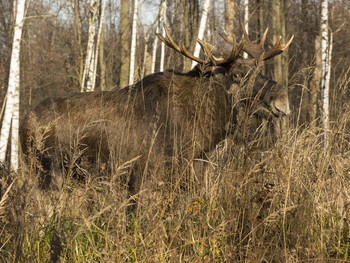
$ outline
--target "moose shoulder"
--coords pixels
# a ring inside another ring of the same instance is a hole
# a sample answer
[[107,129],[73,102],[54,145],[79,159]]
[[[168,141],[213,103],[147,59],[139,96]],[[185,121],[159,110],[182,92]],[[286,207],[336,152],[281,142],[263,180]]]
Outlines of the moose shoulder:
[[[187,73],[179,73],[172,71],[161,72],[147,76],[136,84],[118,90],[75,94],[65,97],[46,99],[27,115],[20,127],[20,133],[23,152],[27,155],[34,152],[40,163],[45,175],[43,184],[50,184],[52,171],[61,169],[64,157],[74,158],[83,155],[94,161],[107,162],[111,160],[120,163],[133,159],[137,160],[135,165],[141,169],[159,162],[173,162],[174,160],[195,158],[210,150],[228,134],[232,132],[230,123],[234,122],[235,107],[239,101],[254,101],[255,106],[251,109],[254,114],[267,113],[272,116],[282,116],[289,113],[288,95],[287,90],[274,81],[258,73],[256,69],[258,62],[272,57],[282,52],[288,47],[291,41],[284,45],[278,41],[270,50],[264,51],[264,41],[266,34],[259,45],[253,44],[245,34],[244,40],[239,44],[226,38],[230,45],[231,50],[225,51],[226,57],[220,59],[214,56],[216,50],[209,44],[204,41],[199,41],[207,58],[205,60],[195,57],[184,48],[177,45],[166,29],[166,38],[157,35],[164,43],[183,55],[198,62],[197,66]],[[250,86],[239,97],[233,96],[232,89],[236,86]],[[243,59],[240,54],[242,50],[251,55],[251,59]],[[73,149],[79,148],[78,155]]]

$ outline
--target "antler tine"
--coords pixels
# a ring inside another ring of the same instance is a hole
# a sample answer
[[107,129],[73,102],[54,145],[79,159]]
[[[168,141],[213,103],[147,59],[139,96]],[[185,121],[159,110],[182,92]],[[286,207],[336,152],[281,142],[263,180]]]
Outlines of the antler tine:
[[264,32],[259,44],[254,44],[249,38],[247,33],[245,29],[242,24],[242,28],[243,36],[246,41],[242,49],[254,58],[257,58],[263,55],[263,60],[267,60],[281,53],[289,47],[289,46],[292,42],[294,38],[294,34],[289,41],[285,44],[281,44],[282,37],[279,37],[274,45],[267,51],[265,51],[264,46],[266,39],[268,31],[268,27]]
[[233,44],[233,40],[230,40],[228,36],[226,35],[228,34],[223,33],[219,33],[220,37],[221,37],[227,42],[231,44]]
[[199,58],[194,56],[186,49],[184,44],[182,42],[181,49],[179,46],[173,39],[170,34],[168,29],[165,24],[164,26],[165,32],[167,39],[165,38],[160,34],[156,33],[156,36],[164,43],[168,46],[170,47],[181,54],[199,63],[204,64],[205,62],[205,61]]
[[182,54],[191,59],[197,62],[202,64],[206,63],[206,61],[194,56],[194,55],[189,52],[186,48],[184,44],[185,43],[182,43],[181,48],[181,54]]
[[164,27],[166,36],[171,44],[175,49],[176,51],[180,52],[181,50],[180,48],[176,43],[171,36],[167,27],[166,26],[165,24]]
[[261,39],[260,44],[263,48],[266,40],[266,39],[269,28],[267,27],[263,34],[262,38]]
[[200,45],[203,50],[208,57],[210,62],[208,63],[207,61],[207,64],[216,65],[217,65],[217,60],[214,58],[212,49],[209,48],[207,43],[206,40],[203,40],[197,39],[197,41]]
[[220,36],[227,42],[233,45],[231,51],[230,56],[225,59],[221,60],[217,60],[213,55],[213,51],[208,48],[208,44],[204,39],[204,41],[197,39],[198,43],[199,43],[213,65],[218,65],[218,66],[231,63],[235,60],[237,56],[243,47],[242,42],[237,47],[237,43],[235,38],[235,36],[233,40],[230,40],[225,34],[219,33]]
[[165,32],[167,39],[162,36],[161,34],[157,33],[156,34],[157,37],[164,43],[168,46],[181,53],[181,49],[180,48],[172,38],[166,26],[164,25]]
[[242,41],[237,45],[236,39],[234,35],[233,37],[233,40],[231,42],[233,46],[232,47],[230,55],[227,58],[223,60],[218,62],[218,65],[227,64],[232,63],[236,58],[241,51],[243,46],[244,41]]
[[294,38],[294,35],[292,35],[292,36],[286,44],[281,44],[282,37],[280,36],[277,40],[273,47],[268,50],[263,56],[263,59],[266,60],[271,58],[281,53],[289,47],[292,42]]
[[243,38],[245,42],[243,47],[243,51],[244,51],[254,58],[258,58],[262,54],[265,52],[264,47],[264,45],[266,38],[268,30],[268,27],[265,31],[263,35],[259,44],[255,44],[249,39],[248,34],[245,29],[243,24],[241,24],[243,34]]

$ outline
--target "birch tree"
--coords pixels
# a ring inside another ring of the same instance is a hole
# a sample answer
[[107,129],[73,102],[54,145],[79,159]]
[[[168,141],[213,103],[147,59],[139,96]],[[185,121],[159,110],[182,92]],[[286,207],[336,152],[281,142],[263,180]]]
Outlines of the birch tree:
[[[163,0],[162,5],[161,19],[161,23],[163,26],[162,34],[165,35],[165,32],[164,25],[166,25],[166,8],[167,8],[166,4],[166,0]],[[164,71],[164,67],[165,53],[165,45],[162,41],[161,46],[161,51],[160,66],[160,70],[161,72]]]
[[11,164],[11,168],[15,170],[18,169],[19,164],[18,155],[19,152],[18,147],[18,138],[19,116],[19,102],[20,80],[20,46],[24,21],[25,5],[25,0],[17,0],[17,4],[14,5],[16,16],[14,30],[11,58],[9,76],[8,87],[5,103],[6,103],[4,113],[0,134],[0,162],[4,162],[6,157],[7,148],[11,129],[11,154],[10,158]]
[[95,90],[97,71],[97,67],[98,57],[100,53],[99,51],[104,48],[102,47],[101,49],[101,41],[102,35],[103,23],[105,8],[105,0],[100,0],[100,12],[98,18],[98,32],[97,36],[96,45],[94,52],[93,70],[92,75],[92,86],[91,90]]
[[[96,26],[99,25],[99,32],[100,32],[102,24],[101,16],[99,20],[99,16],[98,12],[100,9],[102,0],[90,0],[89,28],[87,48],[85,64],[82,81],[81,82],[81,91],[92,91],[95,89],[96,77],[96,72],[98,56],[98,45],[96,41]],[[101,12],[100,16],[104,15]],[[102,4],[103,6],[103,1]]]
[[[152,57],[151,73],[152,75],[155,71],[156,59],[157,51],[158,41],[158,37],[155,37],[154,44],[153,42]],[[156,32],[160,31],[159,30],[159,23],[158,23],[156,28]]]
[[[288,1],[284,0],[272,0],[272,15],[273,37],[274,44],[280,36],[286,36],[286,22],[287,12],[288,8],[287,7]],[[288,52],[287,50],[279,56],[273,57],[274,80],[286,86],[288,85]]]
[[[207,19],[209,7],[210,5],[210,0],[204,0],[203,8],[198,33],[198,39],[203,39],[204,33],[206,26]],[[200,50],[200,46],[197,42],[194,51],[194,56],[197,57],[199,56]],[[191,67],[193,68],[196,64],[198,62],[193,61]]]
[[[190,1],[186,0],[181,0],[181,4],[184,11],[183,16],[183,24],[181,25],[182,29],[182,31],[184,31],[184,45],[185,43],[187,49],[191,52],[193,52],[197,41],[198,30],[199,26],[199,5],[199,0],[194,0]],[[183,71],[187,71],[191,69],[192,60],[186,59],[188,58],[183,57]],[[183,30],[184,27],[185,30]]]
[[[155,37],[155,39],[153,45],[152,54],[152,58],[151,73],[153,73],[155,72],[156,60],[158,44],[158,37]],[[156,31],[157,33],[161,27],[162,18],[164,11],[163,13],[163,8],[165,4],[166,6],[165,0],[163,0],[160,6],[159,13],[157,18],[157,22]],[[163,28],[163,30],[163,36],[165,33]],[[162,42],[162,46],[164,45]],[[164,22],[164,17],[163,20]]]
[[[245,0],[243,1],[244,9],[244,25],[245,31],[246,31],[248,35],[249,33],[249,0]],[[244,51],[243,56],[244,58],[248,58],[248,54],[245,52]]]
[[329,85],[330,79],[331,57],[331,43],[332,39],[329,39],[328,26],[328,0],[322,0],[321,5],[321,52],[322,68],[321,89],[322,111],[322,121],[325,134],[325,148],[329,147],[328,146],[329,120]]
[[132,85],[134,81],[134,72],[135,64],[136,44],[137,31],[138,15],[138,0],[134,0],[133,20],[132,25],[132,36],[131,43],[130,58],[129,85]]

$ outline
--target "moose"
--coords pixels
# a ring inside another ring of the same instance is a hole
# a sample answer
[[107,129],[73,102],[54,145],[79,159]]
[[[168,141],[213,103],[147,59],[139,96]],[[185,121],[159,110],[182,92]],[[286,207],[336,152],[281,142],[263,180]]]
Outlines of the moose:
[[[20,128],[20,135],[23,153],[27,156],[34,154],[37,159],[43,175],[41,181],[42,185],[51,185],[60,175],[64,166],[64,159],[85,156],[92,162],[108,163],[113,162],[119,164],[133,160],[133,170],[129,188],[136,189],[135,184],[146,169],[150,169],[160,162],[170,166],[181,160],[192,160],[201,156],[212,149],[228,135],[233,132],[235,120],[235,108],[238,103],[251,103],[251,113],[278,118],[290,113],[287,88],[282,86],[271,79],[259,73],[259,64],[281,53],[290,46],[294,36],[285,44],[281,44],[281,38],[271,47],[265,51],[266,30],[258,45],[252,42],[245,31],[240,42],[225,35],[221,35],[230,51],[223,46],[218,48],[204,40],[198,40],[206,59],[195,56],[188,51],[183,44],[179,46],[170,35],[169,30],[165,27],[166,37],[157,34],[158,38],[173,50],[198,63],[193,69],[185,73],[169,70],[148,75],[135,84],[120,89],[74,94],[64,97],[48,98],[37,105],[24,119]],[[243,58],[241,52],[247,52],[250,58]],[[234,93],[238,86],[245,92]],[[78,152],[72,150],[78,148]]]

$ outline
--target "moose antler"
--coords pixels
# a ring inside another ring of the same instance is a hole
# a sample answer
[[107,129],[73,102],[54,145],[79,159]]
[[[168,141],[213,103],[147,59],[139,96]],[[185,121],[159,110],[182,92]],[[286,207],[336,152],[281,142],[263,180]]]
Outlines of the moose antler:
[[267,60],[281,53],[289,47],[289,46],[292,42],[294,38],[294,34],[292,36],[286,44],[281,44],[282,37],[280,36],[277,40],[276,42],[269,50],[265,51],[264,46],[266,38],[268,31],[268,27],[265,31],[263,35],[259,44],[255,44],[250,40],[246,31],[243,25],[242,24],[242,29],[244,37],[245,43],[243,50],[246,52],[254,58],[261,57],[259,56],[263,55],[263,60]]
[[[281,44],[282,37],[279,37],[276,42],[269,50],[265,51],[264,45],[265,45],[266,38],[268,31],[268,27],[265,31],[259,43],[257,44],[253,43],[249,38],[247,33],[243,25],[242,24],[243,38],[243,51],[244,51],[254,58],[258,58],[262,55],[263,56],[263,60],[267,60],[281,53],[289,47],[289,46],[292,42],[294,38],[294,34],[286,44]],[[227,36],[227,35],[221,33],[220,36],[226,41],[232,44],[236,41],[234,40],[230,40]]]
[[157,37],[164,43],[168,46],[170,47],[181,54],[199,63],[203,64],[207,61],[205,61],[193,55],[188,51],[183,43],[182,42],[181,48],[178,46],[171,36],[169,32],[167,27],[164,25],[165,32],[167,39],[162,36],[161,34],[157,33],[156,34]]
[[231,44],[232,44],[232,47],[230,55],[226,58],[221,60],[216,59],[213,55],[213,51],[214,47],[213,46],[210,50],[208,47],[209,44],[204,40],[197,40],[213,65],[215,65],[219,66],[232,63],[236,58],[238,54],[239,54],[243,47],[243,42],[241,42],[237,45],[235,38],[234,39]]
[[175,42],[171,36],[166,26],[164,26],[166,37],[165,39],[161,34],[156,33],[156,36],[165,44],[181,54],[201,64],[205,64],[211,66],[218,66],[232,63],[235,59],[238,54],[243,48],[243,43],[237,44],[235,40],[230,54],[226,59],[219,60],[213,55],[213,51],[215,47],[204,40],[197,40],[201,46],[208,59],[206,60],[201,59],[195,56],[188,51],[183,43],[181,43],[181,47],[177,44]]

